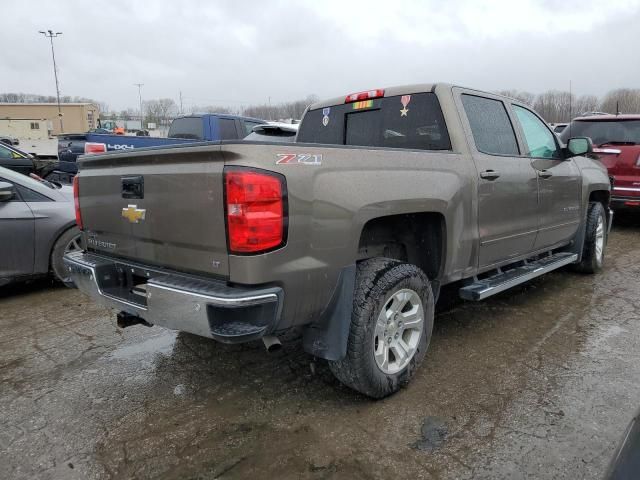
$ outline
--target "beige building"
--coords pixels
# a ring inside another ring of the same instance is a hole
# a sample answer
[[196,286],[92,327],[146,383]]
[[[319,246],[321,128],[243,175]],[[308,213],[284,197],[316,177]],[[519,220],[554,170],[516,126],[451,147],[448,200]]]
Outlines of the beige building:
[[[8,120],[13,119],[35,119],[46,120],[52,128],[51,133],[54,135],[62,133],[58,113],[58,105],[55,103],[0,103],[0,119]],[[81,133],[97,126],[97,121],[99,117],[99,107],[91,103],[61,103],[62,118],[64,127],[64,133]]]
[[47,140],[49,137],[49,132],[52,128],[51,122],[45,119],[6,119],[0,118],[0,134],[19,139],[38,140]]

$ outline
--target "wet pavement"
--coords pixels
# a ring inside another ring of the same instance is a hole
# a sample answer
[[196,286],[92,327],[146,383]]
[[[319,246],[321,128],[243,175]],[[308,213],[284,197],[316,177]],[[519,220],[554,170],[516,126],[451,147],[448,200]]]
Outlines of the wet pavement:
[[140,326],[118,331],[113,313],[89,303],[79,292],[41,282],[1,290],[0,299],[0,478],[297,478],[381,478],[600,478],[626,425],[640,404],[640,327],[636,300],[640,294],[640,223],[628,218],[615,227],[610,238],[606,269],[595,277],[559,271],[481,303],[446,302],[437,315],[431,347],[411,386],[390,398],[374,403],[335,382],[324,363],[313,363],[295,340],[286,342],[282,352],[268,356],[260,343],[231,347],[186,334]]

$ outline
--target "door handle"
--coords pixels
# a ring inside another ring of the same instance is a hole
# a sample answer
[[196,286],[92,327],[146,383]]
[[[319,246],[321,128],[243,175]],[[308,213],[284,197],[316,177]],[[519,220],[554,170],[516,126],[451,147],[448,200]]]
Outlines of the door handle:
[[546,170],[539,170],[537,173],[540,178],[546,179],[552,177],[553,175],[550,171]]
[[480,177],[484,179],[490,180],[494,180],[500,177],[500,173],[494,170],[487,170],[480,173]]

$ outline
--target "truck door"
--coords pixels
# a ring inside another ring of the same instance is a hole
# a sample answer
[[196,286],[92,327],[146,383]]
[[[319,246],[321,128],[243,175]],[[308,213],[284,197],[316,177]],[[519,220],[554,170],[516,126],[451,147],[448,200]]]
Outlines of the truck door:
[[532,251],[538,228],[538,190],[537,175],[531,164],[530,158],[521,154],[511,117],[505,104],[500,97],[480,96],[476,92],[460,90],[462,94],[457,98],[466,116],[466,122],[463,121],[478,174],[478,203],[479,256],[478,263],[479,268],[492,266],[526,254]]
[[539,231],[534,246],[535,250],[550,248],[567,241],[574,236],[580,223],[581,211],[580,191],[581,181],[580,172],[573,159],[564,159],[556,137],[547,126],[535,113],[524,107],[516,105],[511,105],[528,151],[524,152],[532,159],[532,165],[538,176],[539,192]]

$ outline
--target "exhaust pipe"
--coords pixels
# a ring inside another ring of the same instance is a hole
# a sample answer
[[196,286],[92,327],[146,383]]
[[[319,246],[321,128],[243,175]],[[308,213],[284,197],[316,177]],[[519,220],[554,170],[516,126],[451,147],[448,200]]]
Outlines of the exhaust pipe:
[[280,350],[282,347],[280,340],[275,336],[268,335],[268,336],[261,337],[266,349],[268,353],[273,353]]
[[124,329],[125,328],[140,324],[149,327],[153,326],[145,320],[140,317],[132,315],[128,313],[124,312],[119,312],[117,315],[117,326]]

